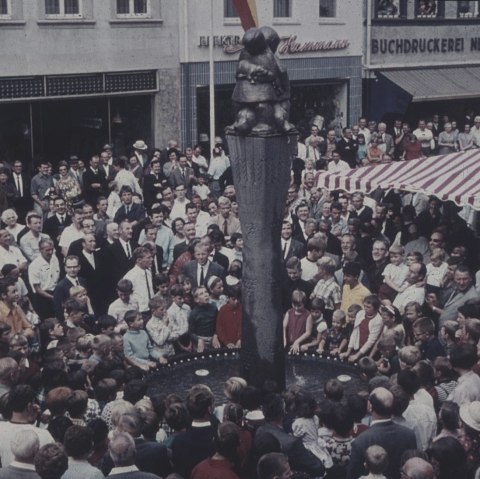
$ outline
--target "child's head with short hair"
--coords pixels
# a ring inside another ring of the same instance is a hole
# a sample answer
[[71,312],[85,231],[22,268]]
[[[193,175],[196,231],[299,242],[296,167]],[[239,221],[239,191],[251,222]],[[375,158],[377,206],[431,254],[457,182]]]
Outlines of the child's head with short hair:
[[431,319],[426,317],[423,317],[416,320],[413,324],[413,328],[415,339],[423,343],[428,341],[430,337],[434,335],[435,329],[434,323]]
[[191,293],[192,289],[192,283],[190,277],[186,275],[181,274],[177,276],[177,284],[183,286],[184,291],[185,295]]
[[294,290],[292,293],[292,308],[296,310],[302,310],[305,308],[306,300],[306,293],[300,290]]
[[184,299],[185,293],[183,286],[179,284],[173,284],[170,289],[170,293],[172,300],[177,306],[182,307],[184,303]]
[[170,281],[170,279],[168,275],[164,273],[157,273],[154,277],[154,287],[158,288],[158,293],[163,296],[165,297],[169,295]]
[[314,322],[315,323],[320,321],[323,319],[323,315],[325,311],[325,303],[323,299],[316,297],[311,300],[310,306],[310,310],[312,318]]
[[224,394],[230,401],[235,402],[239,402],[240,400],[241,393],[248,383],[244,379],[240,377],[232,376],[225,382],[224,389]]
[[64,312],[65,318],[69,320],[72,324],[77,325],[83,320],[84,315],[88,313],[87,304],[83,303],[77,299],[72,297],[67,299],[64,304]]
[[406,264],[407,266],[411,266],[412,264],[419,263],[423,263],[423,256],[420,252],[416,251],[412,252],[407,255]]
[[142,315],[136,310],[130,310],[125,313],[124,319],[129,329],[138,330],[143,329],[143,324]]
[[399,350],[398,355],[400,362],[400,367],[403,369],[410,369],[414,367],[417,362],[421,360],[421,353],[418,347],[414,346],[405,346]]
[[397,338],[394,331],[389,330],[382,335],[378,342],[378,349],[381,354],[384,358],[390,359],[394,357],[396,352],[397,342]]
[[100,316],[97,323],[101,334],[112,334],[117,323],[116,319],[113,316],[107,314]]
[[374,360],[368,356],[364,356],[358,361],[358,365],[360,372],[362,378],[369,380],[377,374],[378,369],[376,364]]
[[340,309],[338,309],[333,312],[332,319],[332,328],[337,331],[341,329],[345,326],[346,322],[346,316],[345,312]]
[[238,305],[239,303],[240,305],[241,295],[241,287],[238,285],[232,285],[228,287],[226,291],[228,299],[228,303],[233,307]]
[[117,294],[121,301],[125,303],[129,303],[130,297],[133,292],[133,285],[131,281],[127,279],[121,279],[117,284]]
[[149,308],[152,314],[152,317],[160,318],[160,319],[164,318],[166,314],[167,304],[166,300],[162,297],[158,296],[155,296],[149,300]]
[[343,396],[344,392],[344,388],[341,382],[338,379],[334,378],[327,381],[324,386],[324,391],[326,398],[336,402],[340,402]]
[[71,298],[74,298],[83,303],[87,303],[88,299],[88,296],[87,291],[83,286],[79,285],[70,288],[69,293]]
[[430,262],[431,262],[433,266],[438,267],[445,261],[446,253],[444,249],[442,248],[436,248],[432,250],[430,257]]
[[347,322],[353,324],[355,321],[356,316],[358,312],[362,310],[362,307],[358,304],[353,304],[351,305],[350,305],[347,311]]
[[295,393],[293,400],[293,411],[296,417],[308,418],[312,418],[314,415],[317,407],[317,403],[312,393],[311,392],[301,389]]
[[480,319],[474,318],[466,318],[464,327],[465,331],[465,339],[473,344],[477,344],[480,340]]
[[91,356],[92,351],[92,347],[93,337],[90,335],[84,335],[86,336],[79,337],[76,341],[76,346],[75,347],[79,357],[82,358],[87,358]]
[[399,245],[392,245],[389,250],[389,254],[390,262],[395,265],[398,266],[403,263],[404,259],[403,257],[404,255],[404,250],[403,246]]
[[412,324],[420,317],[422,311],[419,303],[414,301],[411,301],[405,305],[404,314],[407,321]]
[[377,445],[373,445],[368,447],[365,453],[365,467],[371,474],[375,474],[379,475],[384,473],[388,466],[388,454],[383,447]]
[[111,353],[112,345],[112,341],[110,337],[104,334],[99,334],[93,338],[92,343],[92,348],[96,355],[103,358],[107,357]]
[[196,288],[195,288],[193,292],[193,298],[196,304],[201,305],[208,304],[210,300],[210,298],[209,294],[207,290],[204,286],[200,286]]

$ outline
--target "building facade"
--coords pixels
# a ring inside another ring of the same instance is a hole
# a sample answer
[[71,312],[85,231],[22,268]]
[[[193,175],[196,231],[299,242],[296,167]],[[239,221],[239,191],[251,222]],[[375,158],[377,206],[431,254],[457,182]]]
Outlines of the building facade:
[[166,0],[0,0],[0,42],[3,47],[0,52],[0,156],[8,161],[19,159],[27,163],[37,156],[43,156],[55,163],[73,154],[86,158],[100,149],[104,143],[113,143],[117,154],[126,153],[136,139],[142,139],[150,146],[162,146],[170,138],[178,138],[180,130],[180,71],[178,59],[178,13],[177,2]]
[[447,114],[461,125],[470,111],[480,111],[478,88],[480,80],[480,2],[476,0],[467,1],[407,0],[368,0],[366,7],[365,77],[364,92],[364,109],[367,116],[376,120],[387,119],[398,116],[413,120],[420,117],[429,117],[436,113],[442,115]]
[[[291,120],[303,132],[308,132],[312,118],[317,117],[316,121],[323,122],[325,128],[333,127],[338,129],[356,121],[361,113],[363,27],[362,23],[363,5],[357,0],[260,0],[256,2],[259,25],[271,25],[282,38],[277,53],[288,70],[291,86]],[[230,98],[235,84],[236,67],[241,45],[243,30],[231,0],[181,0],[180,5],[180,40],[182,123],[182,144],[192,144],[202,140],[208,140],[209,130],[209,44],[213,30],[214,80],[215,88],[215,126],[217,135],[222,135],[225,127],[233,122],[233,110]]]

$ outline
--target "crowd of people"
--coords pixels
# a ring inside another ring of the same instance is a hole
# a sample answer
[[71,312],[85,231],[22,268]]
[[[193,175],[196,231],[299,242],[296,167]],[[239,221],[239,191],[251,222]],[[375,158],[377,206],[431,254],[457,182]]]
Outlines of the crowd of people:
[[473,478],[480,463],[480,383],[477,346],[480,339],[480,316],[478,240],[456,206],[418,192],[376,190],[370,195],[325,190],[315,183],[319,170],[335,171],[480,147],[480,116],[460,134],[453,123],[436,115],[429,121],[420,120],[412,135],[408,124],[397,119],[391,127],[362,118],[349,129],[324,131],[314,123],[299,139],[281,232],[283,343],[286,353],[316,353],[357,365],[365,387],[356,394],[347,396],[339,379],[326,381],[321,399],[295,384],[280,393],[272,382],[259,389],[234,376],[226,381],[224,402],[218,405],[208,386],[193,383],[184,398],[165,388],[161,395],[148,389],[147,374],[169,363],[176,355],[241,347],[243,240],[229,158],[220,137],[208,161],[199,145],[182,150],[173,139],[165,149],[149,149],[143,140],[135,141],[129,156],[116,156],[110,144],[86,161],[73,156],[55,166],[41,159],[30,179],[21,160],[0,167],[0,413],[0,477],[85,478],[118,477],[167,477],[171,479],[302,478]]

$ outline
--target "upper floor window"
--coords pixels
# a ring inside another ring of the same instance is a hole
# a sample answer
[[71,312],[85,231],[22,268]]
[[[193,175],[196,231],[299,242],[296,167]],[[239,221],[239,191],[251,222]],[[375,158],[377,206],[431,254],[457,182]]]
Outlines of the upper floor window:
[[238,14],[234,4],[234,0],[224,0],[224,17],[227,18],[237,18]]
[[10,18],[11,16],[11,9],[10,0],[0,0],[0,19]]
[[319,7],[319,16],[323,18],[331,18],[336,16],[336,0],[320,0]]
[[122,17],[146,17],[150,16],[150,0],[116,0],[116,8],[117,16]]
[[401,10],[400,0],[376,0],[376,18],[399,18]]
[[291,17],[292,15],[292,0],[274,0],[273,7],[273,17],[276,18],[284,18]]
[[45,0],[45,13],[46,17],[56,17],[60,18],[71,17],[82,17],[81,4],[81,0]]
[[459,0],[457,6],[458,18],[473,18],[479,16],[479,0]]
[[416,5],[416,18],[434,18],[439,16],[439,3],[435,0],[417,0]]

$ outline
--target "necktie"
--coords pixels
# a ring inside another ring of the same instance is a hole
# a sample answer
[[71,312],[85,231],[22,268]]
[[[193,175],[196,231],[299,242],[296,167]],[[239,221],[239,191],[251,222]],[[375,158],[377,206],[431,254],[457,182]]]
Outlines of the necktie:
[[283,252],[283,258],[285,259],[287,251],[287,241],[284,241]]
[[128,215],[130,210],[130,206],[128,205],[126,205],[125,207],[126,211],[127,216]]
[[80,285],[78,280],[79,279],[75,278],[75,283],[78,287]]
[[60,225],[64,225],[64,217],[62,216],[60,216]]
[[182,168],[181,173],[183,179],[185,179],[185,170],[186,169]]
[[152,295],[148,277],[148,272],[149,271],[145,270],[145,278],[147,289],[148,294],[148,298],[151,299]]
[[127,257],[129,260],[131,257],[131,251],[129,243],[126,243]]
[[20,175],[16,175],[17,189],[18,192],[20,197],[23,197],[22,184],[22,183]]
[[224,236],[228,236],[228,226],[227,221],[225,218],[223,226],[223,230]]
[[200,277],[199,286],[203,286],[205,278],[204,277],[204,268],[205,267],[201,266]]

